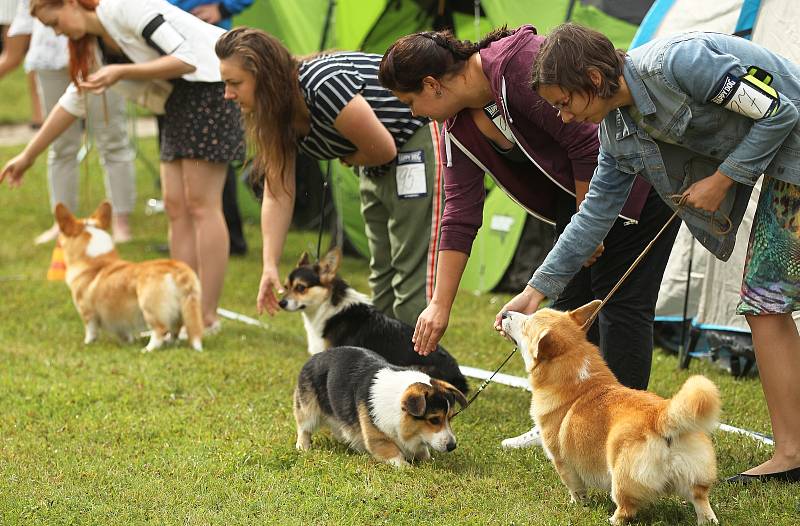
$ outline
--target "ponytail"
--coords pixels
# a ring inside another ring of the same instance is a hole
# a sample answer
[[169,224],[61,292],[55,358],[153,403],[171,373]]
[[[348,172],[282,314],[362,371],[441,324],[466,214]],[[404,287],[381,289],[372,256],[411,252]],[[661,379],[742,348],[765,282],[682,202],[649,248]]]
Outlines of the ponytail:
[[379,80],[383,86],[392,91],[407,92],[419,92],[422,88],[422,80],[428,76],[438,79],[460,72],[470,57],[494,42],[513,34],[515,30],[508,30],[505,25],[500,28],[495,29],[478,42],[457,39],[450,30],[436,32],[432,31],[415,33],[401,38],[389,47],[380,64]]

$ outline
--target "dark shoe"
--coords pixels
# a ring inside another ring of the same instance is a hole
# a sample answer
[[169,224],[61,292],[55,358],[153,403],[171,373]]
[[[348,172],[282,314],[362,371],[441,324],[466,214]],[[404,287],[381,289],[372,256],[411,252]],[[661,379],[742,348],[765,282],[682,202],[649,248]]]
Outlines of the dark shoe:
[[738,484],[749,484],[758,481],[764,482],[772,480],[782,482],[795,483],[800,482],[800,467],[789,470],[780,472],[757,475],[738,474],[728,478],[723,482]]

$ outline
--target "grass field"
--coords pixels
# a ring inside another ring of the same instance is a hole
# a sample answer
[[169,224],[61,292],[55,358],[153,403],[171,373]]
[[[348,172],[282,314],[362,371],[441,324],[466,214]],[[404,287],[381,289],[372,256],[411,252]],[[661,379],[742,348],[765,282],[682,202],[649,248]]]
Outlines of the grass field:
[[[156,524],[179,525],[222,524],[603,524],[614,507],[608,496],[595,492],[586,507],[574,506],[541,449],[503,452],[498,441],[530,428],[528,392],[491,384],[476,403],[453,423],[460,445],[452,454],[436,454],[434,460],[402,472],[346,450],[324,433],[316,435],[311,453],[296,453],[290,400],[296,374],[307,357],[301,317],[286,313],[264,319],[267,329],[227,320],[221,333],[206,340],[203,354],[179,346],[146,355],[138,352],[145,342],[127,346],[105,337],[91,347],[82,345],[82,326],[64,283],[44,281],[52,246],[33,247],[32,237],[50,225],[43,159],[38,160],[21,189],[0,188],[0,396],[0,524]],[[491,328],[491,319],[507,296],[461,292],[444,343],[462,363],[492,370],[511,348]],[[723,524],[796,525],[800,517],[797,488],[772,483],[747,487],[715,486],[711,502]],[[758,380],[737,381],[712,366],[693,361],[691,372],[705,372],[723,391],[725,423],[769,433],[768,419]],[[251,255],[231,260],[221,306],[254,317],[254,299],[260,273],[260,244],[257,226],[247,224]],[[135,241],[120,248],[124,257],[137,260],[162,256],[154,247],[165,242],[165,216],[143,214],[145,199],[158,196],[153,180],[140,165],[138,206],[134,217]],[[748,438],[719,432],[714,437],[721,476],[730,475],[768,457],[770,451]],[[666,525],[694,523],[692,506],[669,497],[641,512],[641,524]],[[669,396],[690,373],[676,370],[676,358],[659,353],[655,356],[651,390]],[[291,232],[282,269],[289,269],[301,251],[316,246],[315,232]],[[103,196],[96,162],[82,191],[83,212],[90,212]],[[347,258],[341,271],[357,288],[366,291],[366,261]],[[513,359],[503,372],[522,374],[521,360]],[[153,142],[144,142],[146,156],[155,159]],[[0,163],[8,159],[16,149],[0,149]]]

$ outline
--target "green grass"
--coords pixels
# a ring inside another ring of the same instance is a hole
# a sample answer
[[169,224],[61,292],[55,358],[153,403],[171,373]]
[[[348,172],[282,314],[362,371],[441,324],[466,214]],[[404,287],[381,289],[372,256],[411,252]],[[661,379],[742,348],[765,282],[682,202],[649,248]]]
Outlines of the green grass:
[[2,97],[0,97],[0,125],[5,124],[14,124],[30,122],[31,116],[31,106],[27,81],[24,72],[21,67],[0,79],[0,93],[2,93]]
[[[297,454],[290,400],[296,374],[307,357],[301,317],[286,313],[264,319],[268,330],[227,320],[221,333],[206,340],[203,354],[179,346],[145,355],[138,351],[144,343],[124,345],[105,336],[89,347],[82,345],[83,329],[64,283],[44,281],[52,247],[33,247],[31,239],[50,224],[44,178],[44,159],[39,160],[19,190],[0,187],[0,371],[0,523],[5,524],[382,524],[603,524],[614,507],[608,496],[595,492],[586,507],[570,506],[568,494],[540,448],[508,452],[499,449],[499,440],[530,428],[528,392],[494,384],[454,423],[459,449],[402,472],[349,451],[324,432],[316,435],[312,452]],[[490,320],[508,296],[461,292],[444,343],[462,363],[489,369],[497,366],[510,346],[493,332]],[[722,524],[798,524],[798,488],[771,483],[748,488],[717,485],[710,498]],[[758,380],[737,381],[714,367],[694,361],[690,371],[707,373],[723,390],[725,422],[768,433],[769,423]],[[247,224],[251,255],[231,260],[222,301],[223,307],[255,317],[254,301],[260,273],[260,244],[257,226]],[[142,214],[144,200],[158,196],[151,176],[140,169],[138,208],[134,217],[135,241],[121,248],[122,256],[136,260],[161,256],[153,247],[165,241],[165,216]],[[721,475],[730,475],[768,457],[770,450],[747,438],[718,432],[714,438]],[[695,523],[692,507],[676,498],[665,498],[642,512],[639,524],[667,525]],[[656,353],[651,388],[662,395],[670,395],[690,373],[677,370],[674,357]],[[291,232],[281,270],[288,270],[301,251],[316,246],[315,232]],[[366,261],[346,258],[342,272],[358,289],[366,291]],[[83,214],[92,210],[102,195],[97,165],[93,165],[90,191],[83,190]],[[521,375],[521,361],[514,357],[503,372]],[[17,149],[0,149],[0,163],[8,159]],[[154,158],[153,141],[145,141],[146,154]]]

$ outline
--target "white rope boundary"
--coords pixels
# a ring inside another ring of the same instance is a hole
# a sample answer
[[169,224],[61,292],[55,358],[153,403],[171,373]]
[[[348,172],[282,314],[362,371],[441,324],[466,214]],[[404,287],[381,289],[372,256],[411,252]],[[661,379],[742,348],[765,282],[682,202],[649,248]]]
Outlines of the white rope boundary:
[[[531,391],[531,389],[528,379],[522,377],[500,373],[496,373],[492,381],[499,384]],[[718,429],[727,432],[744,435],[768,445],[774,445],[773,439],[767,435],[760,433],[740,428],[726,424],[720,423]],[[243,322],[249,325],[257,326],[268,329],[269,325],[252,318],[245,315],[221,308],[218,308],[217,313],[225,318]],[[492,371],[482,369],[469,366],[460,366],[461,373],[466,376],[482,380],[486,380],[492,375]]]

